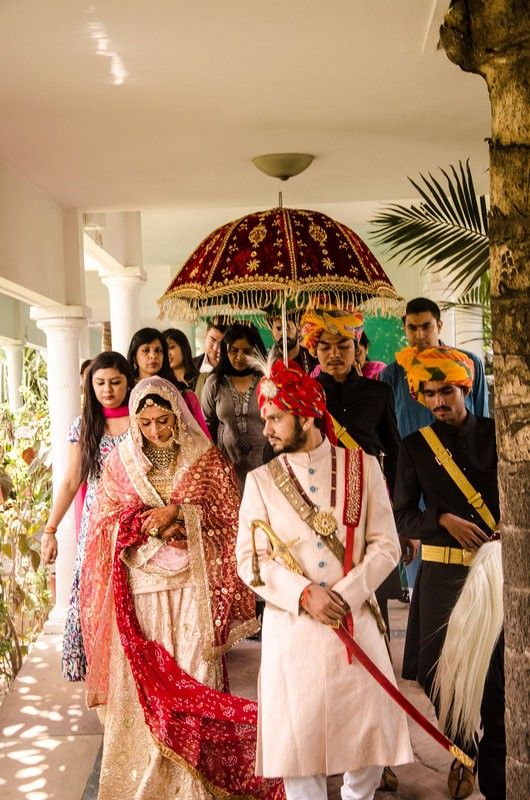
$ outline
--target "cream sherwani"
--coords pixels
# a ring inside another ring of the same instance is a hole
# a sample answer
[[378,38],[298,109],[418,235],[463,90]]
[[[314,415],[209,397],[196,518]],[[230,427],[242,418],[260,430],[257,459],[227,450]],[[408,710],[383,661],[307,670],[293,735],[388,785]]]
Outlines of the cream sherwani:
[[[405,714],[358,662],[348,663],[345,648],[332,629],[299,612],[300,594],[311,581],[338,591],[352,609],[355,639],[390,680],[395,681],[384,641],[365,602],[394,567],[401,554],[390,504],[380,467],[374,456],[362,454],[362,501],[359,524],[355,531],[352,570],[344,577],[341,564],[295,511],[276,486],[266,465],[248,473],[241,508],[237,546],[238,572],[249,586],[252,579],[250,521],[263,518],[285,543],[297,540],[289,547],[307,577],[293,573],[278,562],[264,559],[270,547],[264,532],[257,530],[256,537],[264,586],[256,590],[266,601],[263,623],[261,668],[259,678],[259,723],[256,774],[271,777],[326,775],[358,770],[371,765],[402,764],[413,760]],[[314,451],[287,454],[288,461],[305,492],[321,510],[330,510],[331,468],[331,446],[327,438]],[[337,448],[337,499],[334,511],[338,526],[338,537],[344,545],[347,531],[343,521],[345,466],[345,450]]]

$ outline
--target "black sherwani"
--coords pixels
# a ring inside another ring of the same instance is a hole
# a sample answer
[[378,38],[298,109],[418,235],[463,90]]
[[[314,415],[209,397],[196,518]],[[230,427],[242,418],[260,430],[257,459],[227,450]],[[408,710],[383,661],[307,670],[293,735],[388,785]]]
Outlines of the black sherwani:
[[[394,496],[394,510],[398,532],[428,544],[461,548],[460,544],[437,522],[441,513],[447,512],[472,521],[489,535],[491,531],[444,469],[437,463],[430,447],[418,431],[404,438],[401,443]],[[408,623],[403,664],[403,678],[419,681],[429,696],[436,666],[444,641],[447,622],[468,572],[468,567],[423,561],[420,566],[413,593]],[[494,420],[469,414],[465,423],[460,429],[437,420],[431,426],[475,489],[480,492],[494,519],[499,520],[499,503],[497,483],[497,461]],[[492,798],[502,796],[504,768],[504,738],[503,715],[498,713],[503,701],[503,676],[489,674],[483,704],[483,724],[487,733],[481,742],[479,758],[479,777],[483,793]],[[502,668],[502,638],[494,653],[491,670]],[[490,764],[484,777],[480,777],[480,764]],[[418,505],[423,494],[425,510],[419,510]]]
[[[436,461],[432,451],[419,431],[405,437],[401,444],[394,497],[394,511],[398,532],[427,544],[461,548],[461,545],[437,522],[441,513],[448,512],[472,521],[490,535],[487,526],[443,468]],[[415,584],[409,618],[403,665],[403,677],[416,680],[428,689],[443,642],[446,624],[468,571],[466,566],[422,562]],[[460,467],[470,482],[481,494],[495,519],[499,519],[499,505],[497,483],[497,462],[494,421],[469,414],[461,429],[436,420],[432,427],[441,441],[450,451],[456,464]],[[418,508],[422,494],[426,507],[423,511]]]
[[393,495],[400,441],[395,415],[393,393],[390,386],[379,381],[359,376],[353,368],[344,383],[337,382],[332,376],[322,372],[317,376],[325,391],[327,408],[331,415],[344,427],[366,453],[379,457],[384,452],[383,469],[391,495]]

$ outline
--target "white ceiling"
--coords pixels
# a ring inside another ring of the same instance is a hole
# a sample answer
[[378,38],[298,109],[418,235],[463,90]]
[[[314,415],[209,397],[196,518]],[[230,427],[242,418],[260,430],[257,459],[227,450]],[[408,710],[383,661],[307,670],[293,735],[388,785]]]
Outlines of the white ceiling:
[[484,80],[461,72],[435,47],[440,16],[450,0],[224,0],[85,0],[1,0],[0,101],[0,158],[60,204],[88,210],[150,210],[151,218],[160,209],[195,209],[273,205],[280,184],[258,172],[249,161],[254,154],[294,151],[315,153],[316,159],[308,171],[286,185],[288,204],[306,206],[411,196],[406,177],[470,157],[482,191],[487,187],[487,147],[484,140],[490,133],[489,104]]

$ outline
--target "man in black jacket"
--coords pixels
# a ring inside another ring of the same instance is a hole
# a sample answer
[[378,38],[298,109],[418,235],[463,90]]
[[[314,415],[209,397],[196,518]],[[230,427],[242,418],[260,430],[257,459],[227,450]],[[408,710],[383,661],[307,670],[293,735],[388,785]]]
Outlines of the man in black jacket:
[[[396,356],[405,370],[413,396],[433,413],[436,422],[405,437],[401,444],[394,495],[394,510],[398,531],[421,540],[423,559],[416,581],[410,610],[403,664],[403,677],[418,681],[430,698],[435,670],[445,638],[447,622],[467,575],[473,555],[493,532],[444,467],[446,460],[453,461],[483,500],[494,520],[499,520],[499,502],[497,484],[497,461],[494,420],[475,416],[465,407],[465,399],[473,383],[473,363],[467,355],[453,348],[434,347],[422,351],[408,347]],[[504,677],[502,673],[502,638],[492,658],[491,667],[496,673],[489,676],[483,698],[482,719],[484,734],[479,746],[479,780],[481,790],[488,800],[499,800],[504,797],[504,767],[505,749],[504,726]],[[449,782],[450,796],[461,799],[473,792],[473,774],[453,761]],[[419,499],[423,496],[426,509],[419,510]],[[438,446],[437,438],[443,451],[439,454],[431,448]]]
[[[316,355],[322,369],[317,378],[325,390],[328,411],[340,426],[344,428],[357,445],[370,455],[374,455],[380,460],[391,496],[394,489],[399,442],[392,389],[387,385],[371,379],[364,378],[357,369],[356,356],[356,339],[362,332],[362,314],[353,311],[332,309],[314,309],[307,312],[302,319],[303,343],[312,355]],[[347,440],[339,438],[339,443],[348,447]]]

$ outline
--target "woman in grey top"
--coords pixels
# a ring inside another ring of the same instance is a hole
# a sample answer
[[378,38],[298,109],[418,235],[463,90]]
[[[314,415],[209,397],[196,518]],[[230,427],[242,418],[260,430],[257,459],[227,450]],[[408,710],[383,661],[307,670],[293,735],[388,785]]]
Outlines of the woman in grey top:
[[220,363],[205,382],[201,398],[201,403],[213,440],[234,466],[236,471],[240,490],[243,490],[246,474],[263,463],[263,453],[265,441],[263,437],[263,426],[257,401],[256,386],[262,374],[248,366],[247,357],[258,354],[266,358],[266,350],[257,328],[251,324],[235,323],[227,329],[221,345]]

